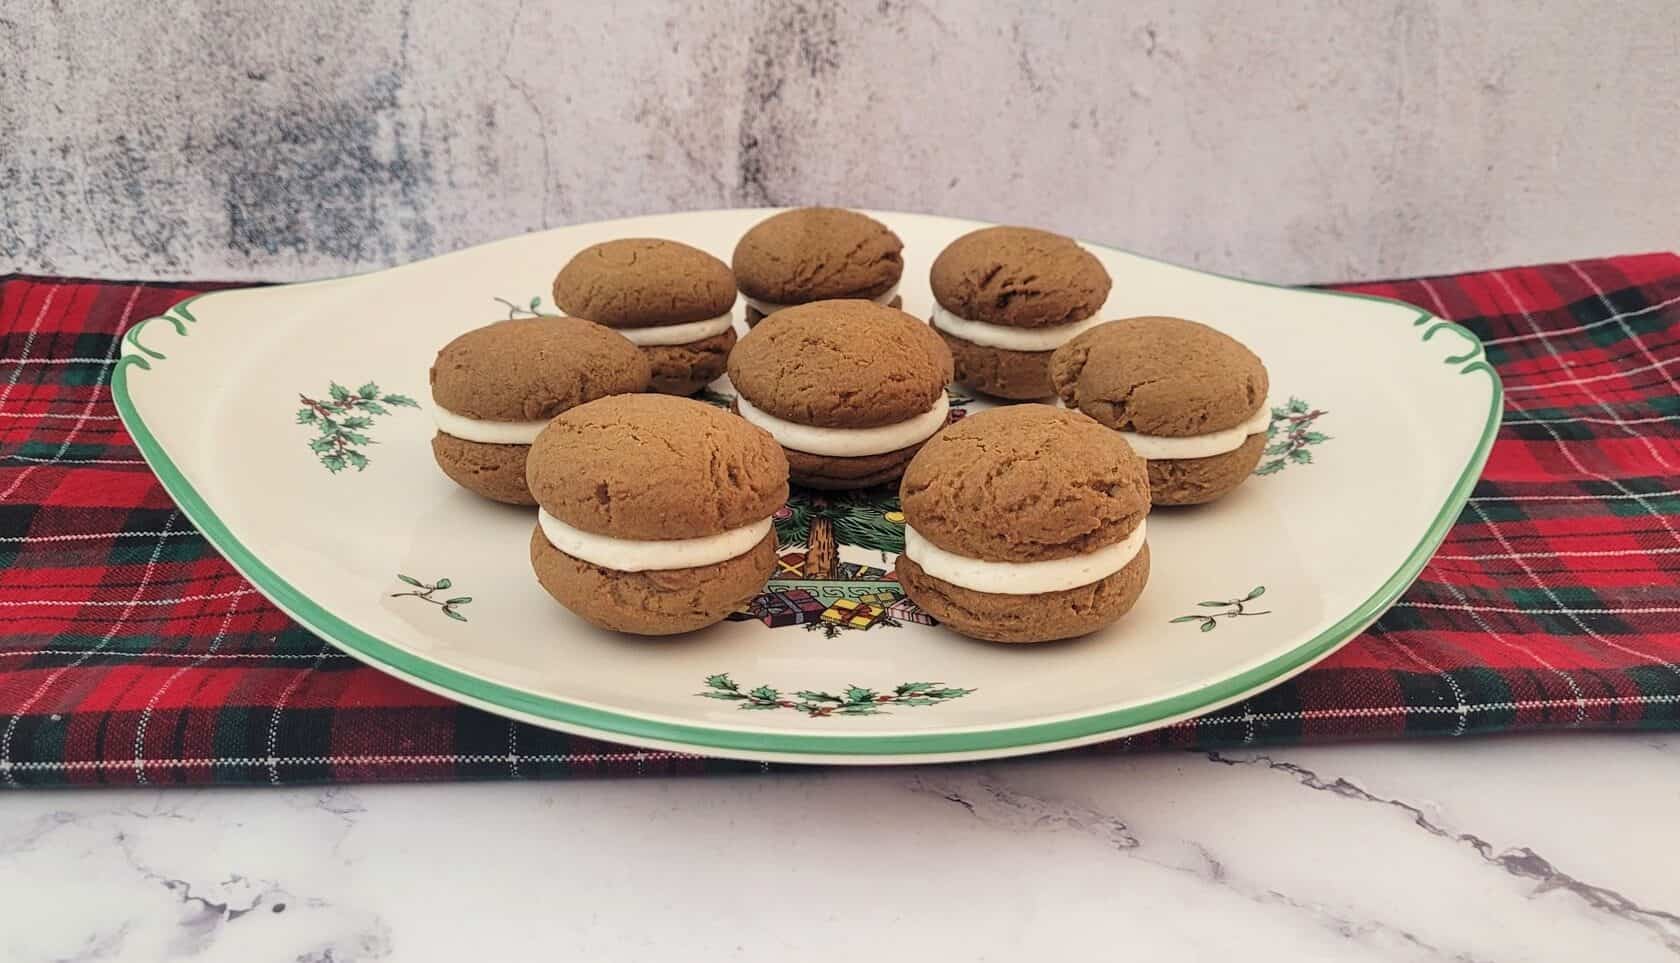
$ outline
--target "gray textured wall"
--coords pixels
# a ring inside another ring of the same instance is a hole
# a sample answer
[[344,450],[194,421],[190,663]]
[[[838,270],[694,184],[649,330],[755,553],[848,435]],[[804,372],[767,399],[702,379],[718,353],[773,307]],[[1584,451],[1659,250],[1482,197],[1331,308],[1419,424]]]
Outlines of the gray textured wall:
[[1675,246],[1680,205],[1680,13],[1674,1],[1525,3],[1322,0],[1268,6],[1222,0],[1059,4],[896,0],[840,5],[770,0],[548,4],[523,0],[168,4],[93,0],[0,0],[0,269],[141,276],[307,277],[365,270],[545,226],[660,210],[823,201],[1033,223],[1211,269],[1287,281],[1437,271],[1502,262]]

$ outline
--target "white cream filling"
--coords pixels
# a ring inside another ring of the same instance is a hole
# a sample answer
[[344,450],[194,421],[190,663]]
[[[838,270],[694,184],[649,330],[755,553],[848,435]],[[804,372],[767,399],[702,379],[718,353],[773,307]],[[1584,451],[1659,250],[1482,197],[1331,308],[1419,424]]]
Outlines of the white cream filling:
[[539,508],[537,521],[551,546],[570,556],[611,570],[631,572],[681,569],[716,564],[744,555],[766,537],[772,529],[772,520],[768,519],[717,534],[695,538],[670,540],[632,540],[586,532],[571,526]]
[[949,552],[934,545],[908,524],[905,528],[905,554],[930,576],[961,587],[992,594],[1027,595],[1068,590],[1099,581],[1121,570],[1134,559],[1145,544],[1146,520],[1140,520],[1137,528],[1121,541],[1085,554],[1059,559],[1015,563],[975,559]]
[[[782,304],[755,299],[747,296],[743,292],[742,297],[746,304],[765,316],[788,307],[797,306],[788,304]],[[877,304],[888,305],[898,294],[900,284],[896,283],[883,294],[870,298]]]
[[619,334],[638,346],[663,346],[687,344],[719,335],[730,329],[733,322],[733,310],[715,318],[679,324],[648,327],[613,329]]
[[998,325],[965,319],[945,309],[935,301],[930,319],[932,325],[958,339],[982,346],[1024,352],[1046,352],[1054,350],[1081,333],[1104,322],[1100,311],[1082,320],[1067,324],[1030,329]]
[[1270,425],[1270,408],[1263,404],[1250,418],[1235,427],[1199,435],[1179,437],[1156,436],[1129,432],[1119,432],[1136,454],[1147,460],[1169,460],[1213,457],[1239,449],[1252,435],[1264,433]]
[[737,396],[738,412],[746,420],[768,431],[783,448],[810,454],[837,457],[856,457],[894,452],[925,441],[940,429],[948,418],[949,398],[942,392],[931,409],[908,420],[879,427],[855,429],[813,426],[781,419],[753,406],[743,397]]
[[514,422],[477,419],[464,416],[433,405],[433,421],[440,432],[463,440],[488,444],[530,445],[547,424],[547,420]]

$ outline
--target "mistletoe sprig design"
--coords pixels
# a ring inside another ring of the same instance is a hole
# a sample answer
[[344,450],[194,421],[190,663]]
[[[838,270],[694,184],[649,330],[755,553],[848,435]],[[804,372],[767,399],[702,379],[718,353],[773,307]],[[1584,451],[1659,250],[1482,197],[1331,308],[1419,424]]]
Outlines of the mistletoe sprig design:
[[329,472],[336,474],[350,466],[361,472],[369,463],[369,458],[357,449],[376,443],[363,431],[372,425],[374,417],[389,414],[392,407],[419,408],[418,404],[413,398],[400,394],[382,394],[377,384],[370,381],[354,391],[332,381],[327,399],[316,399],[300,393],[301,408],[296,413],[296,423],[316,428],[317,436],[309,441],[309,446]]
[[538,310],[543,302],[540,295],[531,298],[527,304],[517,304],[507,299],[493,296],[493,300],[505,306],[508,310],[507,319],[511,320],[519,318],[554,317]]
[[415,597],[441,608],[442,614],[457,621],[466,622],[467,618],[458,611],[457,607],[471,602],[472,598],[468,596],[453,597],[442,600],[433,597],[436,593],[450,589],[453,582],[447,577],[438,579],[436,583],[426,583],[408,575],[399,573],[397,577],[401,581],[414,587],[412,591],[392,593],[391,598],[406,597]]
[[1198,603],[1199,607],[1212,608],[1223,608],[1227,610],[1208,614],[1189,614],[1171,619],[1169,623],[1179,623],[1200,621],[1200,632],[1209,632],[1216,628],[1219,619],[1246,617],[1271,614],[1269,610],[1259,611],[1250,611],[1246,609],[1246,604],[1265,594],[1265,586],[1257,586],[1240,599],[1217,601],[1203,601]]
[[706,677],[707,691],[695,694],[701,697],[736,702],[741,710],[767,710],[790,709],[803,712],[813,719],[837,715],[850,716],[885,714],[887,705],[932,706],[971,694],[975,689],[949,688],[938,682],[907,682],[885,692],[849,685],[838,695],[821,691],[803,690],[788,694],[764,684],[745,691],[726,673]]
[[1291,464],[1311,464],[1313,459],[1308,447],[1330,440],[1331,436],[1312,430],[1313,423],[1327,411],[1312,408],[1304,401],[1291,396],[1285,406],[1273,408],[1267,432],[1268,444],[1263,453],[1266,459],[1255,471],[1255,475],[1269,475],[1279,472]]

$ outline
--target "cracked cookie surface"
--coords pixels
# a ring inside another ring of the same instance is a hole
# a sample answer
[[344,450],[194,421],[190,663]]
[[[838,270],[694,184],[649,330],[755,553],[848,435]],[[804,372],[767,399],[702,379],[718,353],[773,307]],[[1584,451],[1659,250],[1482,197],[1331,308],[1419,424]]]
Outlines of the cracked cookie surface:
[[780,509],[788,497],[788,465],[781,448],[769,434],[729,412],[701,402],[663,395],[645,394],[608,397],[571,409],[550,422],[533,444],[527,460],[527,480],[536,502],[553,516],[580,530],[626,539],[661,540],[704,537],[764,520]]
[[679,324],[713,318],[730,311],[736,299],[735,278],[727,265],[709,253],[680,242],[649,238],[624,238],[593,245],[578,252],[560,271],[553,282],[553,302],[567,315],[588,319],[613,328],[632,328]]
[[1242,343],[1207,325],[1178,318],[1149,316],[1108,322],[1085,331],[1055,351],[1049,372],[1057,395],[1070,408],[1082,411],[1111,429],[1165,437],[1188,437],[1232,428],[1243,423],[1265,404],[1270,384],[1262,361]]
[[899,489],[906,522],[939,548],[972,558],[1008,562],[1027,562],[1081,555],[1125,539],[1145,516],[1151,506],[1145,463],[1113,432],[1082,414],[1036,403],[987,410],[965,418],[934,436],[911,461]]
[[1033,228],[1001,226],[977,230],[953,240],[936,258],[929,273],[932,293],[941,306],[962,318],[997,325],[1030,329],[1072,323],[1089,317],[1102,308],[1111,287],[1111,279],[1099,260],[1070,238]]
[[773,416],[806,425],[839,428],[868,428],[899,423],[928,411],[944,393],[954,371],[950,352],[940,337],[919,319],[893,308],[857,300],[833,300],[808,303],[778,311],[753,328],[730,353],[728,368],[731,382],[746,401]]
[[432,397],[439,407],[468,418],[511,422],[544,420],[577,405],[606,395],[647,391],[651,374],[648,360],[636,346],[607,327],[577,318],[540,317],[499,321],[462,334],[442,347],[428,373]]
[[888,227],[861,213],[840,208],[810,207],[780,212],[758,223],[741,237],[732,255],[732,268],[741,291],[749,297],[776,304],[795,304],[834,298],[876,298],[898,283],[903,271],[902,242]]

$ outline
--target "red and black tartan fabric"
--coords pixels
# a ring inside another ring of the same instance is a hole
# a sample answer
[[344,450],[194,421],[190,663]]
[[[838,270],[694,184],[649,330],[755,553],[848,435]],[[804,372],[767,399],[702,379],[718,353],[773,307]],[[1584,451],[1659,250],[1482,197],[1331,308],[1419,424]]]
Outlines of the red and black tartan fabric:
[[[446,701],[356,663],[293,624],[240,578],[189,525],[147,469],[118,420],[107,386],[120,330],[210,286],[108,283],[13,276],[0,280],[0,778],[4,785],[243,783],[509,778],[752,770],[768,767],[628,749],[514,723]],[[1415,586],[1371,630],[1293,681],[1207,717],[1082,752],[1553,729],[1680,728],[1680,255],[1653,254],[1347,287],[1407,301],[1470,326],[1482,337],[1508,391],[1505,424],[1469,505]]]

